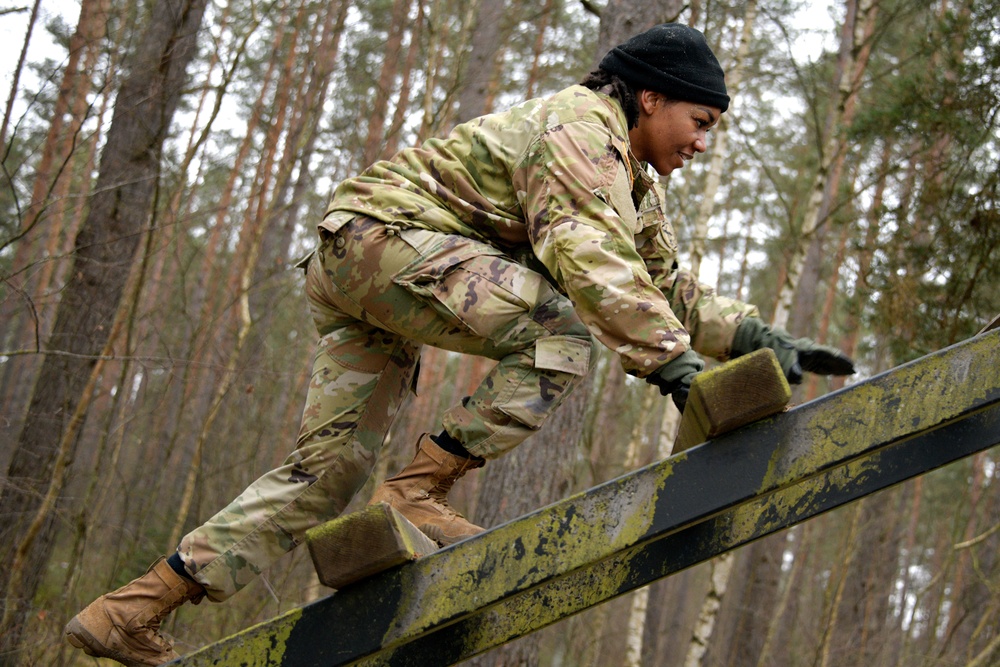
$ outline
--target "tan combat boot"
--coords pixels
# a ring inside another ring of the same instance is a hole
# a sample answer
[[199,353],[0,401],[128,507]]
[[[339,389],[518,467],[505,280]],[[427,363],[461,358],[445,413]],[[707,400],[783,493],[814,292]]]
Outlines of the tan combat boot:
[[101,596],[68,622],[65,628],[66,637],[70,644],[85,651],[88,655],[113,659],[129,667],[144,667],[163,664],[179,657],[169,642],[159,634],[159,625],[169,613],[186,601],[200,602],[205,593],[200,585],[177,574],[162,556],[144,575],[113,592]]
[[387,480],[376,489],[369,504],[386,502],[397,510],[425,534],[445,547],[467,537],[483,532],[482,528],[469,522],[448,503],[447,494],[455,482],[469,470],[485,465],[483,459],[469,459],[451,454],[436,444],[427,433],[418,440],[416,457],[399,474]]

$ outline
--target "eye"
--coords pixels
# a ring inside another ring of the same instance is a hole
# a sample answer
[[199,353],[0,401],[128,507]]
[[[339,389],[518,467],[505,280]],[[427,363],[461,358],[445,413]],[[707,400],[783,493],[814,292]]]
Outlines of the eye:
[[714,121],[711,117],[707,118],[701,117],[697,117],[693,120],[695,120],[697,129],[705,131],[706,133],[711,132],[714,127]]

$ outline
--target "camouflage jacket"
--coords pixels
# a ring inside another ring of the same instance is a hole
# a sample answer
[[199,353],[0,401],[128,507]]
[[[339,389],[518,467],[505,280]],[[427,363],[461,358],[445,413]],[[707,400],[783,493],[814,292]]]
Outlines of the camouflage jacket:
[[676,267],[677,245],[671,225],[665,218],[650,175],[631,154],[625,116],[619,104],[607,95],[574,85],[550,97],[531,100],[502,113],[486,115],[455,127],[448,135],[402,151],[338,185],[321,226],[335,230],[344,218],[359,213],[399,225],[425,228],[485,241],[534,268],[539,263],[558,289],[571,299],[578,314],[596,338],[619,355],[626,372],[643,377],[692,346],[701,353],[727,359],[735,325],[744,315],[757,313],[755,307],[718,296]]

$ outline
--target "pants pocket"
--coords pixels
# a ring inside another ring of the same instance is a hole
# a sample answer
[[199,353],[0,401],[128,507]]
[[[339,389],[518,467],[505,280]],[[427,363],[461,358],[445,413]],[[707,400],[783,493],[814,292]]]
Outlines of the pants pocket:
[[482,338],[495,339],[530,312],[534,305],[551,297],[551,289],[541,275],[505,257],[499,249],[484,243],[454,235],[441,235],[441,240],[425,250],[425,254],[398,273],[393,279],[395,283],[425,301],[443,318]]
[[539,369],[556,371],[578,376],[583,376],[588,374],[591,364],[592,341],[569,336],[553,336],[540,339],[535,343],[535,368]]

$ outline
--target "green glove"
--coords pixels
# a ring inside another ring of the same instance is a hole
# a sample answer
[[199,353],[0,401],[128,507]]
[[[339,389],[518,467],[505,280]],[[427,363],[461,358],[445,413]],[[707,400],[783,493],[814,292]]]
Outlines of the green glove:
[[679,411],[683,412],[694,376],[704,369],[704,362],[694,350],[689,349],[662,366],[645,378],[646,382],[657,386],[663,396],[670,394]]
[[744,319],[737,328],[731,350],[731,359],[765,347],[772,348],[790,384],[802,383],[803,371],[824,375],[849,375],[855,372],[854,361],[835,348],[821,345],[807,338],[794,339],[783,329],[777,328],[773,329],[757,318],[748,317]]

